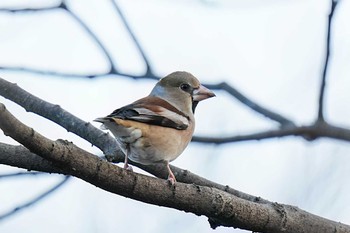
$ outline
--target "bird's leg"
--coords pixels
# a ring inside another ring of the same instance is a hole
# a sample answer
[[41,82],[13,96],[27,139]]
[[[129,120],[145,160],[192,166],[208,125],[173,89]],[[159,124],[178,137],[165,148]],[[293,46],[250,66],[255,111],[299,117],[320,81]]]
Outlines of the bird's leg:
[[176,179],[173,173],[170,168],[169,163],[169,161],[166,161],[167,168],[169,173],[168,178],[167,180],[172,184],[170,185],[174,185],[176,183]]
[[126,152],[124,162],[124,169],[128,170],[133,171],[132,165],[131,167],[128,163],[128,155],[130,151],[130,145],[128,144],[126,144]]

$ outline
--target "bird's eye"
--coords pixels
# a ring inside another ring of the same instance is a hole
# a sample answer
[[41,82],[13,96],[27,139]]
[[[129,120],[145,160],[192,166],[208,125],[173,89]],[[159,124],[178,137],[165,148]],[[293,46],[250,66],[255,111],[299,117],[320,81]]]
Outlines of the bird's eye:
[[181,90],[185,91],[186,92],[190,92],[191,90],[191,86],[189,84],[185,83],[180,85]]

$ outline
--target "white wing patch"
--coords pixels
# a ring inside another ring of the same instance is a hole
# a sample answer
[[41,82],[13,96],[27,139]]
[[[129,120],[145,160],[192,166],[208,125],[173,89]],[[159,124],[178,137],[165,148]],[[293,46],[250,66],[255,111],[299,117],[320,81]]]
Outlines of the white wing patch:
[[157,110],[159,111],[155,112],[149,109],[145,108],[134,108],[134,110],[138,112],[141,116],[134,117],[139,119],[143,117],[147,118],[147,116],[158,116],[167,118],[175,123],[179,125],[184,125],[188,126],[189,124],[189,120],[185,117],[164,107],[158,106]]

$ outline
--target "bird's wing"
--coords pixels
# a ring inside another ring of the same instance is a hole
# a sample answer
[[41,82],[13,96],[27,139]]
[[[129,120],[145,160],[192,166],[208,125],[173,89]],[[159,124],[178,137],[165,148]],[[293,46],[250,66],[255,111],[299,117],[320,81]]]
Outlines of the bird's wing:
[[148,96],[137,101],[131,104],[116,110],[106,117],[109,118],[116,118],[124,120],[129,120],[155,125],[172,128],[180,130],[184,130],[188,128],[190,122],[190,118],[183,113],[172,105],[166,101],[160,98],[152,96]]

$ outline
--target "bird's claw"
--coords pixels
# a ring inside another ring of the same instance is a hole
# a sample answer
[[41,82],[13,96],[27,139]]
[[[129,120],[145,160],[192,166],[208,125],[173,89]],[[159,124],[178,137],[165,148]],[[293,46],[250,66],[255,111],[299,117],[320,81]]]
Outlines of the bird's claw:
[[128,171],[133,171],[133,170],[132,166],[131,166],[127,164],[128,165],[124,165],[124,169],[126,169]]

